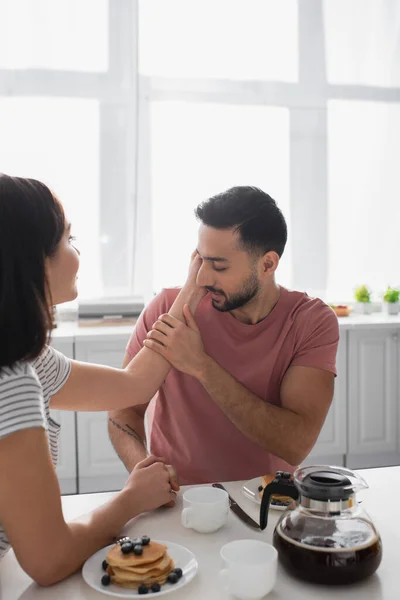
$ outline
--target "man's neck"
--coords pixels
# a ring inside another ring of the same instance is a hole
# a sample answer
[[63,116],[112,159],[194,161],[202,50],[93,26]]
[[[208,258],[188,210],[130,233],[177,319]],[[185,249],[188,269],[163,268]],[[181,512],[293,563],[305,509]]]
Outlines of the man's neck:
[[281,290],[280,286],[274,281],[263,292],[241,308],[231,311],[230,314],[239,321],[246,324],[255,324],[261,321],[268,316],[278,301],[280,296]]

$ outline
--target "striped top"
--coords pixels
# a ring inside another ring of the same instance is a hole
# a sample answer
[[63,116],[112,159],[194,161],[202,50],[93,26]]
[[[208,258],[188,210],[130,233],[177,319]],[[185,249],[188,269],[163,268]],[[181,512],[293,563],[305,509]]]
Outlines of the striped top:
[[[53,464],[56,466],[58,455],[58,439],[60,427],[51,417],[49,405],[50,399],[64,384],[70,374],[71,366],[70,360],[50,346],[46,346],[41,355],[33,362],[23,362],[17,363],[11,368],[0,368],[0,439],[17,431],[34,427],[42,427],[47,431]],[[10,546],[5,533],[0,523],[0,558],[6,553]]]

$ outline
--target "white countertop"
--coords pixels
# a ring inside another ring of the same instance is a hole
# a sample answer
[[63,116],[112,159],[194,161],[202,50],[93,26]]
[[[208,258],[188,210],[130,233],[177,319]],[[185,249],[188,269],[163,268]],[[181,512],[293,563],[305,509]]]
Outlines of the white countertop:
[[[400,495],[400,466],[377,469],[368,469],[361,472],[370,487],[358,495],[381,535],[383,544],[383,560],[377,572],[364,582],[343,588],[327,587],[305,583],[290,577],[279,567],[276,588],[266,598],[270,600],[349,600],[397,600],[400,596],[399,588],[400,516],[398,499]],[[252,538],[271,542],[274,527],[281,513],[271,510],[267,530],[259,532],[244,525],[234,514],[230,513],[227,525],[217,532],[210,534],[200,534],[184,528],[179,522],[183,499],[179,495],[175,509],[163,509],[144,515],[130,522],[125,529],[125,534],[133,536],[146,534],[151,537],[175,542],[187,547],[196,555],[199,565],[199,570],[195,578],[187,586],[170,594],[171,600],[230,600],[234,598],[220,591],[217,574],[221,568],[219,554],[220,548],[226,543],[235,539]],[[107,596],[90,588],[83,580],[80,572],[51,588],[39,588],[20,568],[11,550],[0,563],[0,600],[106,600]],[[73,519],[104,503],[113,493],[63,496],[63,511],[67,520]],[[258,506],[242,495],[242,481],[225,484],[231,494],[252,517],[258,520]]]
[[372,328],[400,328],[400,315],[388,315],[384,312],[377,312],[367,315],[357,314],[353,312],[347,317],[339,317],[338,320],[340,330],[347,330],[361,328],[365,329]]

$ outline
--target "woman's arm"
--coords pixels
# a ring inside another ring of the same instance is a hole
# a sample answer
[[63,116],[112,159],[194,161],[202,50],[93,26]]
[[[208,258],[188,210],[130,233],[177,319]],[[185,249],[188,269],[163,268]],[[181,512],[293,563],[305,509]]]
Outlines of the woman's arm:
[[[79,411],[102,411],[123,409],[135,405],[148,403],[163,383],[171,367],[170,363],[161,356],[149,349],[144,347],[132,360],[125,369],[120,369],[80,362],[72,361],[71,372],[65,384],[51,399],[50,404],[52,409]],[[199,288],[196,284],[196,277],[202,260],[196,254],[192,259],[187,282],[178,295],[169,312],[174,317],[184,322],[183,311],[184,304],[189,304],[193,314],[205,293],[204,288]]]
[[137,466],[130,476],[123,490],[110,501],[79,520],[69,523],[65,523],[62,512],[59,485],[51,460],[47,436],[44,428],[38,427],[16,432],[0,440],[0,521],[23,569],[39,584],[46,586],[60,581],[80,568],[86,559],[99,549],[111,543],[120,532],[125,523],[145,510],[150,510],[171,501],[174,496],[171,492],[167,467],[154,457],[148,457]]

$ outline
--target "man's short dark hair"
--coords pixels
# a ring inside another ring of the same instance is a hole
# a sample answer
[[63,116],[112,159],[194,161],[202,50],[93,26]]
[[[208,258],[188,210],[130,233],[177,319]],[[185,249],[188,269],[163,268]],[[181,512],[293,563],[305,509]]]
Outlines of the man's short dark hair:
[[46,279],[45,259],[54,255],[65,230],[65,219],[62,207],[49,188],[39,181],[0,174],[0,360],[0,367],[11,366],[17,361],[34,359],[41,353],[47,341],[53,323],[48,286]]
[[201,203],[195,210],[196,217],[205,225],[218,229],[233,229],[239,233],[242,248],[257,255],[262,255],[270,251],[275,251],[281,258],[287,241],[287,226],[284,216],[274,200],[269,195],[258,188],[250,186],[239,186],[230,188],[226,191],[216,195]]

